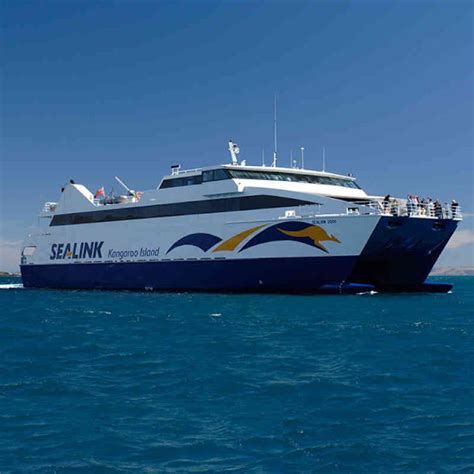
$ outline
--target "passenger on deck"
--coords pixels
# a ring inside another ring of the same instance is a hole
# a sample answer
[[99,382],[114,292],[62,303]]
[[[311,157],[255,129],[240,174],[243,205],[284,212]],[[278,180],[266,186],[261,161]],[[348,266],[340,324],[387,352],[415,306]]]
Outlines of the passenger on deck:
[[419,196],[413,196],[413,213],[416,215],[420,215],[420,209],[421,205],[420,204],[420,200]]
[[427,203],[427,215],[430,217],[434,217],[434,204],[431,198],[428,198]]
[[413,214],[414,212],[414,199],[412,195],[410,193],[407,198],[407,206],[406,204],[407,210],[407,215],[409,216]]
[[427,213],[427,200],[425,198],[421,198],[420,201],[420,211],[421,215],[426,215]]
[[383,202],[383,211],[385,214],[389,213],[390,206],[390,202],[391,196],[388,194],[384,197]]
[[451,203],[451,217],[454,218],[458,217],[458,209],[459,205],[456,200],[453,199]]
[[439,200],[436,200],[434,203],[434,213],[436,218],[442,219],[443,215],[442,208],[441,202],[440,204]]
[[443,209],[443,218],[449,218],[449,206],[448,202],[444,202]]
[[398,203],[397,199],[393,199],[391,205],[391,214],[394,216],[398,216]]

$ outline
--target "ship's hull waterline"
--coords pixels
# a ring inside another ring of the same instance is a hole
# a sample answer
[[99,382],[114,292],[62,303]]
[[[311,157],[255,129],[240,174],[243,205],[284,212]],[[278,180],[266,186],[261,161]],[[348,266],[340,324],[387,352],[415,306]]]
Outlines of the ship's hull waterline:
[[355,257],[312,257],[308,258],[279,258],[164,262],[150,262],[95,264],[80,264],[25,266],[22,270],[24,285],[30,287],[80,289],[175,291],[240,292],[310,293],[327,290],[328,286],[336,286],[349,276],[354,266]]

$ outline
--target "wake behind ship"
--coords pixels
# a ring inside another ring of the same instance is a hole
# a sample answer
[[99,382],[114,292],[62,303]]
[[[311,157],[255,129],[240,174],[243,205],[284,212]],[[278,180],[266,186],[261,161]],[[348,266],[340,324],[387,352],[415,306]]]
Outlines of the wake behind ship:
[[248,166],[237,161],[238,148],[230,141],[231,164],[188,170],[175,166],[156,189],[139,193],[126,188],[126,195],[96,198],[85,186],[72,182],[64,187],[58,202],[47,202],[40,214],[40,226],[27,237],[22,250],[21,269],[24,286],[42,288],[190,291],[336,293],[368,291],[447,291],[451,285],[432,285],[424,281],[462,218],[457,202],[447,207],[434,203],[367,195],[353,177],[322,171],[272,166]]

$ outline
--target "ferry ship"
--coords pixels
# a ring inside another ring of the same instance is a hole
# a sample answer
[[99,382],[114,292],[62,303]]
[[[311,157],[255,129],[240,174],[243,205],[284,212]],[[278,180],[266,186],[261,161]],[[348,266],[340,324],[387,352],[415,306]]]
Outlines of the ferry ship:
[[238,160],[238,147],[230,141],[231,163],[186,171],[174,165],[170,174],[163,177],[157,189],[139,193],[127,188],[122,196],[97,197],[85,186],[72,181],[62,189],[58,202],[46,202],[40,214],[40,225],[26,239],[21,252],[21,270],[24,286],[30,288],[182,291],[243,292],[350,293],[368,291],[448,291],[452,285],[435,285],[424,281],[462,218],[459,205],[441,206],[367,194],[352,176],[293,167],[276,167],[276,155],[272,166],[250,166]]

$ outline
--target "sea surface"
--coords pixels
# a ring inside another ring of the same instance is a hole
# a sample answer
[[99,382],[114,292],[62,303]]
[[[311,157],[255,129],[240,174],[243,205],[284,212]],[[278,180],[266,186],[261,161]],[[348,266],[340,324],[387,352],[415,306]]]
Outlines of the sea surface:
[[432,280],[456,283],[452,294],[429,294],[321,296],[176,294],[32,290],[22,289],[19,279],[0,280],[0,472],[27,472],[185,472],[300,473],[474,472],[474,277],[440,277]]

